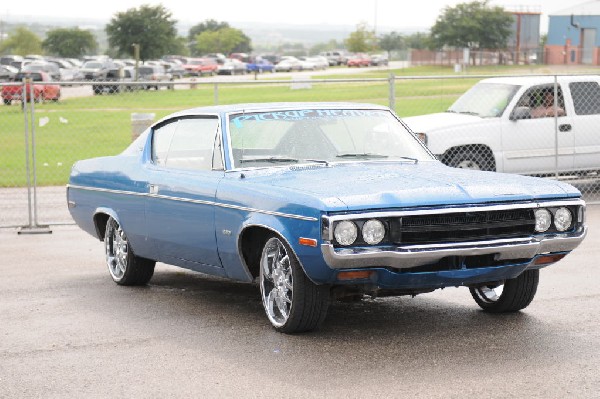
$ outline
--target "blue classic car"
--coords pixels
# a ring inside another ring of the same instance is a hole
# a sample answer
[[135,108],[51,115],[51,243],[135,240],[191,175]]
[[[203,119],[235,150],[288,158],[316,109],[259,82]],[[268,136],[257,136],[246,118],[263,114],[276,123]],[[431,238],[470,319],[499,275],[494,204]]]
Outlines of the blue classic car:
[[540,268],[555,263],[579,245],[586,233],[585,204],[575,187],[556,181],[522,176],[451,168],[440,163],[391,110],[378,105],[337,103],[292,103],[231,105],[191,109],[167,116],[152,126],[119,155],[80,161],[73,166],[68,187],[68,208],[80,228],[104,241],[107,265],[112,279],[119,285],[147,285],[158,261],[233,280],[257,283],[267,317],[276,330],[289,333],[313,330],[324,321],[331,299],[359,299],[364,296],[414,295],[449,286],[467,286],[477,304],[487,312],[513,312],[527,307],[536,293]]

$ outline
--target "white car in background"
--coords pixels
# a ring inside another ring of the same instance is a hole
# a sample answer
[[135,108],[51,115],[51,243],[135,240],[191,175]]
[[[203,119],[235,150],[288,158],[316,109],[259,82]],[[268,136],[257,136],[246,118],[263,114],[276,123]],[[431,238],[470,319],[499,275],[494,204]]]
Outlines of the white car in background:
[[[545,175],[600,172],[600,75],[581,76],[557,76],[501,77],[482,80],[460,97],[446,112],[434,114],[403,118],[406,123],[427,145],[432,152],[445,164],[456,167],[525,174]],[[544,98],[551,99],[550,107],[540,113]]]

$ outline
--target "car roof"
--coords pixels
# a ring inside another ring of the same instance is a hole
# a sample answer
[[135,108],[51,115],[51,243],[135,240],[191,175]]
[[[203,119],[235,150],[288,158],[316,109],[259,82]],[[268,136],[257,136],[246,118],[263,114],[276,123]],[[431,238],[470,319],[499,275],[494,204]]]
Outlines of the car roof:
[[330,102],[276,102],[274,103],[250,103],[210,106],[200,107],[183,110],[166,116],[155,123],[158,124],[163,121],[175,117],[194,115],[218,114],[247,112],[265,112],[283,110],[321,109],[357,109],[380,110],[389,110],[389,108],[381,105],[366,103]]
[[[529,76],[510,76],[489,78],[481,80],[481,82],[490,83],[497,83],[512,84],[524,86],[528,86],[532,85],[554,83],[555,79],[555,75],[533,75]],[[556,80],[560,83],[579,81],[588,81],[591,79],[596,81],[600,81],[600,75],[556,75]]]
[[279,110],[304,109],[318,109],[322,108],[333,109],[375,109],[388,110],[388,107],[375,104],[363,103],[335,102],[275,102],[271,103],[249,103],[199,107],[181,111],[181,113],[190,114],[215,113],[246,112],[253,112]]

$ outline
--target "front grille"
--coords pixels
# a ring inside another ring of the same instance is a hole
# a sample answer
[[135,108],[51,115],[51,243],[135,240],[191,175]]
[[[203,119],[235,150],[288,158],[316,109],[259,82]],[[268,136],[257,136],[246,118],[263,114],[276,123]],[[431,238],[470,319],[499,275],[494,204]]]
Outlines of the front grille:
[[408,216],[390,220],[390,240],[394,243],[401,245],[412,244],[424,244],[448,242],[456,242],[491,239],[521,237],[530,235],[534,232],[535,218],[533,209],[507,210],[452,213],[437,215],[422,215]]

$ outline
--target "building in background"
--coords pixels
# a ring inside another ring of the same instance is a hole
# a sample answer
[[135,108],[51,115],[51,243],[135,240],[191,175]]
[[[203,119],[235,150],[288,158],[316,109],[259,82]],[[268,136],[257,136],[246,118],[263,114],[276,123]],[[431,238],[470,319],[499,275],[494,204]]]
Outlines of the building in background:
[[577,64],[586,65],[600,65],[600,1],[594,0],[570,7],[549,15],[549,23],[547,43],[545,47],[546,63],[553,64],[573,65]]
[[511,31],[511,35],[508,40],[507,46],[512,56],[512,61],[516,64],[541,63],[540,34],[541,6],[511,6],[505,10],[513,15],[514,22]]

